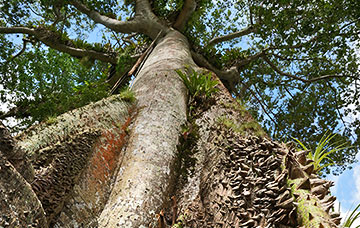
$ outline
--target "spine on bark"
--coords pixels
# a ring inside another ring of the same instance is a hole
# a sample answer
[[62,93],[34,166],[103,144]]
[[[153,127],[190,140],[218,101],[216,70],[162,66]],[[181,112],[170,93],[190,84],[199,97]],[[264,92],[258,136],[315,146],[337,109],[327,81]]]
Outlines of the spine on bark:
[[[254,121],[247,112],[242,111],[238,103],[221,89],[222,85],[218,85],[219,91],[212,106],[208,110],[194,111],[191,117],[195,123],[208,123],[206,124],[199,125],[197,142],[206,141],[203,145],[205,159],[196,161],[197,165],[201,167],[198,195],[187,203],[181,197],[186,197],[188,189],[181,194],[177,194],[179,203],[175,222],[170,222],[174,212],[169,210],[159,214],[159,227],[163,228],[167,224],[173,227],[277,227],[283,228],[298,227],[337,227],[341,221],[339,215],[330,211],[336,198],[327,194],[332,183],[321,179],[316,175],[311,161],[306,158],[306,152],[297,152],[293,145],[274,142],[265,135],[255,136],[256,131],[252,129],[245,129],[245,131],[237,131],[232,125],[250,123]],[[218,121],[221,116],[226,116],[232,124],[229,128],[225,121]],[[208,114],[216,109],[217,114],[209,118]],[[234,105],[224,105],[230,103]]]

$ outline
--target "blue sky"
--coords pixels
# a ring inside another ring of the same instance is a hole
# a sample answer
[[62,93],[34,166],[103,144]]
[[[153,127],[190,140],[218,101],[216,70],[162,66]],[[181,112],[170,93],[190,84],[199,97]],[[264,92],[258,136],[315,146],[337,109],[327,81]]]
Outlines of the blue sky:
[[[348,212],[356,207],[360,202],[360,162],[354,165],[352,170],[347,170],[339,176],[329,176],[326,178],[335,182],[335,186],[331,188],[331,193],[337,197],[337,201],[335,205],[335,208],[337,211],[340,205],[340,211],[343,218],[345,217]],[[351,227],[355,227],[356,225],[360,225],[360,220],[359,220]],[[357,158],[360,161],[360,157],[358,153]]]
[[[344,218],[348,212],[356,207],[360,202],[360,162],[359,162],[352,165],[353,169],[344,171],[341,175],[338,176],[330,175],[326,178],[335,182],[335,186],[331,188],[331,193],[337,197],[337,200],[335,208],[338,210],[340,202],[340,211]],[[355,119],[360,118],[360,112],[356,115],[347,117],[347,121],[351,121]],[[360,224],[360,218],[358,221],[351,227],[355,227]],[[357,160],[360,161],[360,153],[358,153],[356,157]],[[355,109],[355,106],[351,107]]]

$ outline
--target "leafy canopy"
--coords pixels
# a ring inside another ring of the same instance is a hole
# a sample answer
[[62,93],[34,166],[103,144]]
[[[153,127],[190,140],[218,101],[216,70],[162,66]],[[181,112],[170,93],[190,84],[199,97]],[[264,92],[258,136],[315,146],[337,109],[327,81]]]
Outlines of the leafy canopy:
[[[3,88],[1,102],[11,101],[16,107],[28,107],[12,114],[21,119],[27,113],[32,116],[31,121],[39,121],[105,96],[115,80],[105,80],[112,76],[126,73],[138,57],[161,30],[166,32],[172,26],[187,36],[197,64],[215,72],[234,95],[245,103],[272,137],[287,141],[294,137],[314,148],[326,130],[331,129],[337,133],[333,140],[354,144],[344,152],[331,153],[328,158],[339,164],[333,172],[338,173],[352,163],[360,143],[360,121],[353,117],[360,109],[358,74],[359,58],[355,51],[359,49],[360,19],[360,5],[357,0],[229,0],[225,1],[209,0],[128,0],[121,1],[109,0],[29,0],[10,0],[1,2],[0,19],[0,75]],[[15,96],[5,96],[11,92]]]

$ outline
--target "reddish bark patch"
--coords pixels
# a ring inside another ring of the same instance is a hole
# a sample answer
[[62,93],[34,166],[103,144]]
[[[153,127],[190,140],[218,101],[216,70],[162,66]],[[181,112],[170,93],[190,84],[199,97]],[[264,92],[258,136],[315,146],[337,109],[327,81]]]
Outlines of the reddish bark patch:
[[103,131],[101,137],[97,141],[94,148],[94,154],[89,163],[90,176],[91,176],[89,185],[94,187],[102,184],[108,181],[114,172],[117,166],[118,157],[122,149],[126,142],[127,129],[131,122],[133,118],[132,114],[134,108],[130,108],[129,111],[130,115],[122,125],[120,126],[114,122],[113,127],[108,130]]

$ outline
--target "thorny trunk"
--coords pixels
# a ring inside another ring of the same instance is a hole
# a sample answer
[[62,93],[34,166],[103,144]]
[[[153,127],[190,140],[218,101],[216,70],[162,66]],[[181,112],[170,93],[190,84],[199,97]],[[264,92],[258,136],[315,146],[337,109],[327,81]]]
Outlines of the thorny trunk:
[[[31,159],[36,175],[29,185],[10,163],[1,163],[0,172],[8,171],[17,180],[7,183],[1,177],[1,204],[8,205],[1,218],[0,224],[8,224],[13,227],[31,225],[44,228],[44,209],[48,225],[55,227],[154,227],[158,222],[163,227],[175,222],[191,227],[294,227],[298,226],[313,227],[335,227],[338,222],[337,214],[328,215],[334,199],[327,196],[330,183],[321,181],[312,173],[311,166],[301,153],[294,155],[294,150],[285,145],[271,142],[251,117],[231,96],[220,83],[219,92],[210,100],[195,104],[197,108],[189,120],[196,141],[189,144],[183,143],[190,138],[180,138],[181,126],[187,122],[187,93],[184,85],[174,70],[189,66],[198,69],[192,59],[186,38],[178,32],[172,30],[160,41],[144,64],[135,81],[132,90],[136,93],[137,103],[133,104],[115,96],[61,116],[53,123],[43,123],[27,131],[18,137],[19,145]],[[193,175],[188,175],[184,168],[193,169]],[[19,200],[16,191],[27,197]],[[194,146],[190,148],[181,147],[180,143]],[[171,205],[170,196],[178,203]],[[197,161],[188,163],[185,158]],[[24,213],[36,209],[36,213]]]

